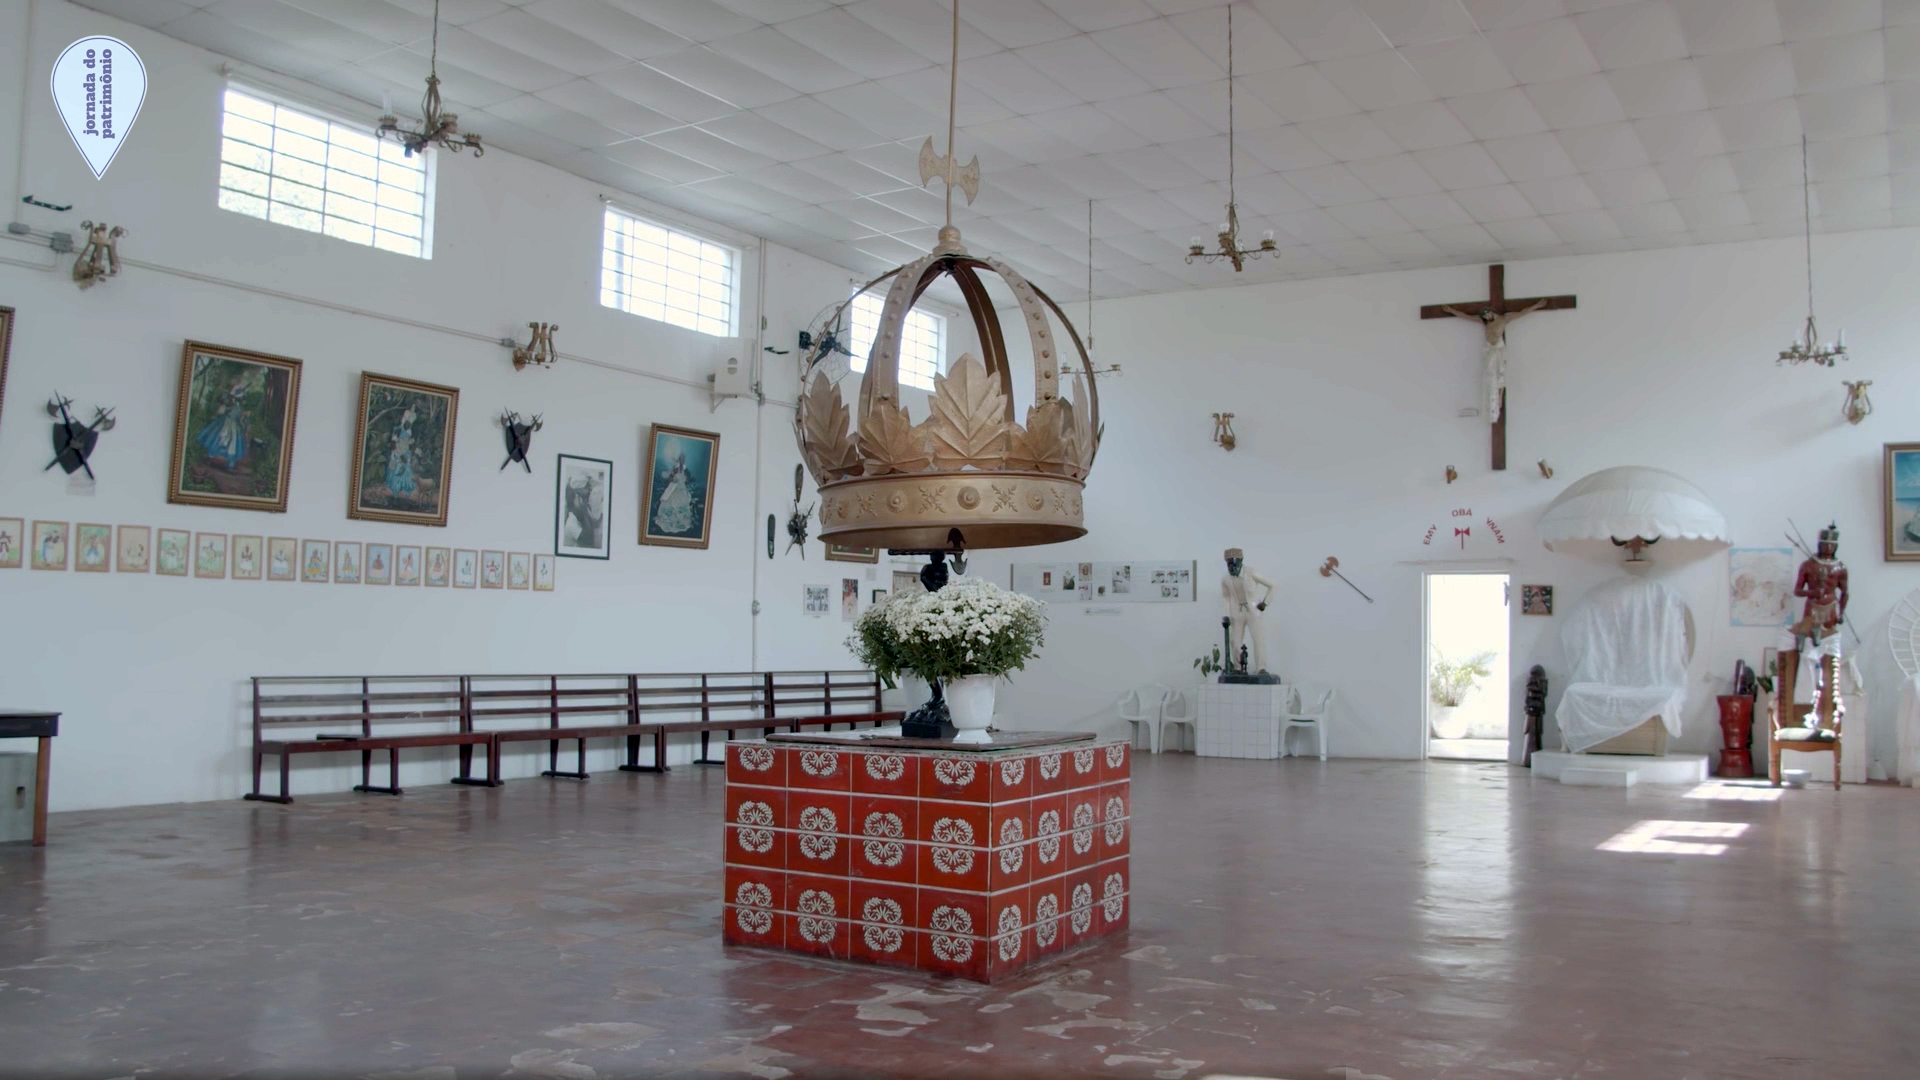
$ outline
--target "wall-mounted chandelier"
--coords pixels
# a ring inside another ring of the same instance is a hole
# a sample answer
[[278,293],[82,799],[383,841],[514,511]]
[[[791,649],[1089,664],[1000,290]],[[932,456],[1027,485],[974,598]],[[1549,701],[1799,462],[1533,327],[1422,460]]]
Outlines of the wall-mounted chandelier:
[[1803,133],[1802,144],[1803,172],[1803,207],[1807,281],[1808,311],[1801,338],[1792,342],[1789,347],[1778,352],[1777,364],[1798,365],[1809,362],[1822,366],[1833,367],[1839,359],[1848,359],[1843,330],[1832,344],[1819,343],[1814,314],[1813,270],[1811,252],[1810,195],[1807,140]]
[[1217,238],[1219,249],[1208,251],[1198,236],[1192,237],[1185,261],[1190,264],[1197,260],[1207,262],[1225,259],[1231,262],[1236,273],[1242,271],[1247,261],[1278,250],[1272,229],[1266,230],[1257,248],[1242,248],[1239,239],[1239,224],[1235,186],[1234,147],[1235,143],[1234,120],[1233,8],[1230,3],[1227,8],[1228,68],[1227,78],[1229,127],[1229,200],[1226,207],[1226,219],[1220,226]]
[[426,91],[421,104],[422,126],[417,130],[402,128],[397,117],[390,112],[379,118],[376,135],[382,138],[391,137],[402,146],[408,157],[433,145],[456,153],[471,148],[476,158],[485,154],[478,134],[458,132],[457,114],[443,111],[437,74],[437,41],[439,21],[439,0],[435,0],[429,74],[426,80]]

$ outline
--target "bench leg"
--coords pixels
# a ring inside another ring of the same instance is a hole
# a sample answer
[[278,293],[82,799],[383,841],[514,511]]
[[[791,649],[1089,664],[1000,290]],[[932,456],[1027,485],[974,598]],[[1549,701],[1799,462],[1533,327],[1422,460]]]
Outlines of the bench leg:
[[256,750],[254,758],[254,791],[243,795],[243,799],[249,801],[260,801],[287,804],[293,801],[289,791],[289,754],[285,749],[278,752],[280,775],[279,792],[278,796],[261,793],[259,784],[263,754]]
[[353,788],[355,792],[384,794],[398,796],[404,794],[399,785],[398,754],[398,748],[389,748],[389,763],[390,781],[389,785],[382,787],[364,783]]
[[657,730],[652,733],[653,741],[653,764],[649,765],[629,764],[620,766],[621,771],[634,772],[663,773],[671,771],[665,766],[666,748],[666,735],[664,731]]
[[[701,754],[691,764],[707,766],[723,766],[725,762],[724,758],[716,760],[711,757],[710,750],[710,731],[704,730],[700,733],[701,741]],[[728,738],[731,739],[732,731],[728,731]]]
[[475,778],[470,775],[474,744],[462,744],[459,748],[461,761],[459,774],[450,781],[454,785],[491,787],[499,785],[498,768],[492,753],[491,740],[483,745],[487,751],[486,763],[488,768],[487,778]]
[[[576,739],[578,751],[576,771],[569,772],[557,770],[557,753],[550,752],[550,768],[541,774],[546,777],[585,781],[590,778],[586,769],[586,739]],[[557,742],[549,745],[557,747]]]

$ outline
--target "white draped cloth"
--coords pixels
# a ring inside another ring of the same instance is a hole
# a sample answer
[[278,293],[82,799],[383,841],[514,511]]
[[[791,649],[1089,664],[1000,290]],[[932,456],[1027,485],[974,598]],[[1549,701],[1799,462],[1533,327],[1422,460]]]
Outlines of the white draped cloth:
[[1631,730],[1657,715],[1673,737],[1681,733],[1681,714],[1686,702],[1686,607],[1674,593],[1658,582],[1627,580],[1601,585],[1571,617],[1562,631],[1562,650],[1573,667],[1554,718],[1569,749],[1578,753]]
[[1898,744],[1898,766],[1897,779],[1906,786],[1920,787],[1920,674],[1910,678],[1903,688],[1899,708],[1897,730]]

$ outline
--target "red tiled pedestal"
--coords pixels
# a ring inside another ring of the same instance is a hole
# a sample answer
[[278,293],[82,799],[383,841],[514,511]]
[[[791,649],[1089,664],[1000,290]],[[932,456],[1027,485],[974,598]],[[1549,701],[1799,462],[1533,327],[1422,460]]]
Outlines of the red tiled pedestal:
[[1075,743],[974,753],[820,745],[775,745],[754,741],[728,744],[724,941],[868,963],[899,966],[989,982],[1126,928],[1129,891],[1130,748],[1126,742]]

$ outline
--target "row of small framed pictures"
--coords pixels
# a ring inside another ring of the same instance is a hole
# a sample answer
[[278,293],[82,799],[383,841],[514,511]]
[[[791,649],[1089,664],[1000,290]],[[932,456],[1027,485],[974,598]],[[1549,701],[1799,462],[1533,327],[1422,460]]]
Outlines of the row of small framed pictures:
[[0,569],[20,568],[23,564],[41,570],[90,572],[153,573],[163,576],[326,583],[554,591],[555,557],[549,554],[199,532],[142,526],[34,521],[29,535],[23,518],[0,518]]

